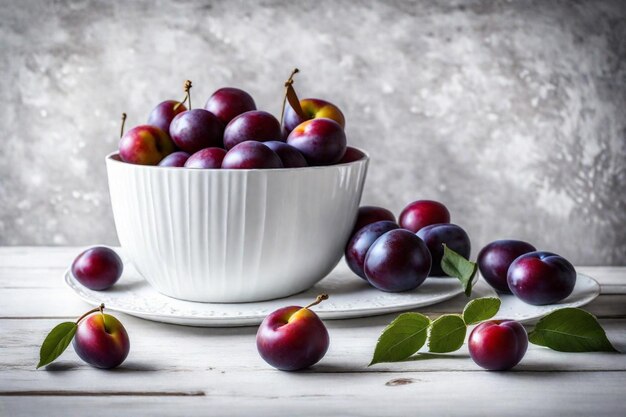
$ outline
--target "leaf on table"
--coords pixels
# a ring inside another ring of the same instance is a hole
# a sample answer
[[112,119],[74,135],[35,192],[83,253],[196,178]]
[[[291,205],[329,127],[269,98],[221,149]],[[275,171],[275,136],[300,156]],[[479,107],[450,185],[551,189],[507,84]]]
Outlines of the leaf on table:
[[489,319],[496,315],[501,305],[501,299],[494,297],[485,297],[472,300],[465,306],[463,313],[463,319],[466,324],[469,325],[475,324]]
[[462,346],[465,338],[467,326],[462,318],[458,315],[443,315],[432,322],[428,342],[429,351],[435,353],[444,353],[456,351]]
[[595,316],[583,310],[576,308],[562,308],[551,313],[541,319],[529,334],[529,341],[534,344],[544,346],[557,351],[568,352],[591,352],[598,351],[617,352],[608,339],[604,330],[599,323]]
[[402,314],[392,321],[383,331],[378,340],[372,360],[368,366],[383,362],[395,362],[404,360],[408,358],[422,347],[426,341],[428,328],[430,324],[430,319],[422,314],[410,312]]
[[463,287],[465,293],[468,298],[471,294],[472,288],[472,281],[478,269],[477,264],[468,260],[450,248],[445,244],[443,244],[444,252],[441,262],[441,267],[447,275],[458,278]]
[[44,340],[40,350],[40,359],[37,368],[44,366],[52,362],[63,353],[75,335],[77,328],[76,322],[63,322],[53,328]]

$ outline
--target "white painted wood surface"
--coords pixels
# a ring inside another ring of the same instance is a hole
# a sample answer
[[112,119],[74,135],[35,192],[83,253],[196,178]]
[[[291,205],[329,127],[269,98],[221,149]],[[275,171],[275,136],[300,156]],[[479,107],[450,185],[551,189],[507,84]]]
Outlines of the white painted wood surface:
[[[46,333],[59,321],[74,319],[89,308],[62,285],[62,274],[79,248],[0,248],[0,416],[43,416],[208,415],[259,416],[342,415],[373,416],[519,415],[626,416],[626,355],[603,353],[567,354],[531,346],[522,363],[508,373],[485,372],[472,363],[465,346],[458,352],[432,359],[367,367],[377,338],[383,328],[396,315],[327,322],[331,338],[331,346],[325,358],[312,369],[297,374],[276,371],[264,363],[257,354],[254,341],[256,328],[208,329],[159,324],[119,314],[131,337],[131,353],[121,368],[108,371],[94,369],[82,363],[70,347],[57,361],[46,369],[35,370],[39,347]],[[626,267],[578,267],[580,271],[595,277],[602,284],[602,296],[585,308],[599,317],[611,340],[621,351],[626,351]],[[430,315],[460,311],[466,300],[461,296],[451,301],[419,310]]]

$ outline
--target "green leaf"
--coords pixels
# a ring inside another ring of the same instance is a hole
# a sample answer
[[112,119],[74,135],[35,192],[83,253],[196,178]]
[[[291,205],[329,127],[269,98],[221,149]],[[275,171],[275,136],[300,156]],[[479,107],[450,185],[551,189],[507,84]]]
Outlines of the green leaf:
[[436,353],[444,353],[456,351],[462,346],[464,341],[467,327],[462,318],[458,315],[443,315],[432,322],[428,343],[429,351]]
[[75,335],[77,328],[76,322],[63,322],[52,329],[45,339],[40,350],[40,359],[37,368],[44,366],[52,362],[63,353]]
[[544,346],[557,351],[568,352],[618,351],[612,345],[606,336],[606,333],[593,315],[583,310],[576,308],[563,308],[550,313],[539,321],[536,326],[529,334],[529,341],[534,344]]
[[447,245],[443,244],[444,248],[444,253],[441,262],[441,266],[443,270],[447,275],[458,278],[462,285],[465,293],[468,298],[471,294],[472,286],[472,281],[477,271],[477,264],[468,260],[453,250],[447,247]]
[[405,313],[400,315],[389,324],[383,331],[378,340],[372,360],[369,366],[383,362],[395,362],[404,360],[408,358],[422,347],[426,341],[428,328],[430,324],[430,319],[422,314],[416,313]]
[[491,318],[497,314],[501,305],[501,299],[494,297],[484,297],[472,300],[465,306],[463,313],[463,320],[468,326]]

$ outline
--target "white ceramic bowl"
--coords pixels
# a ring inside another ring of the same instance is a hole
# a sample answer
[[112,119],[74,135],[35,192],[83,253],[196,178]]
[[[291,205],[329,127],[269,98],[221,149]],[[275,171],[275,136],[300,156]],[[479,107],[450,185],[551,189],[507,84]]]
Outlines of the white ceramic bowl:
[[356,218],[369,160],[367,156],[357,161],[339,165],[290,169],[244,170],[194,169],[135,165],[121,162],[116,154],[110,154],[106,159],[111,200],[119,241],[136,268],[155,289],[166,295],[185,300],[207,302],[249,302],[285,297],[310,288],[330,272],[338,263]]

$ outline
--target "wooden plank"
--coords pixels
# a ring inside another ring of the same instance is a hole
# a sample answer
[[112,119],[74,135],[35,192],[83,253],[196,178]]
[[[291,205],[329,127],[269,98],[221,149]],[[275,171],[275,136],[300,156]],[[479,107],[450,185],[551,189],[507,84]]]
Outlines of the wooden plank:
[[626,266],[595,266],[591,267],[587,266],[576,266],[577,271],[584,273],[598,280],[602,285],[613,285],[622,286],[626,285]]
[[[62,277],[53,277],[58,282],[57,286],[51,283],[49,288],[35,288],[29,287],[13,288],[15,287],[0,289],[0,318],[41,317],[77,317],[90,307],[83,302],[68,289],[63,286]],[[613,318],[626,317],[626,294],[607,294],[600,297],[584,308],[599,317],[606,318]],[[461,312],[467,300],[463,294],[446,302],[422,308],[418,311],[431,315],[437,315],[451,312],[456,313]]]
[[[255,328],[203,329],[154,323],[119,314],[131,337],[131,355],[121,368],[109,371],[97,370],[82,363],[70,349],[47,370],[34,370],[40,343],[47,332],[63,317],[74,318],[89,308],[61,285],[61,275],[79,248],[0,248],[0,315],[11,319],[0,319],[0,415],[21,416],[39,415],[56,416],[103,415],[128,415],[129,411],[140,409],[142,414],[198,415],[215,414],[242,415],[406,415],[484,415],[488,405],[489,414],[513,415],[526,414],[553,415],[626,415],[626,403],[622,399],[626,375],[626,356],[606,353],[565,354],[532,345],[522,363],[510,373],[494,373],[481,370],[469,359],[466,346],[456,353],[440,358],[366,367],[381,329],[396,315],[327,322],[331,336],[331,347],[322,362],[308,372],[284,373],[272,369],[259,358],[254,343]],[[626,317],[626,296],[623,292],[626,268],[582,267],[578,269],[602,281],[604,294],[588,306],[588,310],[601,317]],[[626,352],[626,319],[609,319],[601,321],[614,345]],[[437,315],[443,312],[460,311],[465,302],[464,296],[426,309],[428,314]]]
[[73,294],[69,289],[62,287],[61,278],[58,278],[59,282],[58,286],[49,288],[5,288],[0,291],[0,318],[41,317],[78,317],[82,312],[87,311],[90,307]]
[[626,285],[602,285],[601,288],[601,292],[602,294],[611,295],[622,295],[626,294]]
[[[39,288],[58,288],[67,267],[36,267],[12,268],[0,267],[0,289]],[[600,291],[604,294],[626,294],[626,283],[621,284],[612,279],[612,274],[607,275],[595,275],[602,282]],[[611,279],[608,284],[602,277],[606,277]]]
[[[15,247],[1,247],[0,252],[0,289],[0,317],[71,317],[79,315],[88,307],[76,298],[69,290],[65,289],[62,283],[62,273],[80,248],[55,248],[37,247],[33,248]],[[626,286],[615,285],[626,272],[626,268],[598,267],[585,267],[584,272],[594,275],[602,281],[606,277],[611,284],[603,289],[616,297],[602,297],[589,306],[590,311],[601,317],[626,317],[626,303],[620,295],[626,292]],[[466,300],[461,296],[447,302],[421,310],[428,314],[436,314],[461,311]]]
[[25,268],[4,268],[0,267],[0,290],[7,289],[15,289],[26,288],[30,289],[41,288],[58,288],[63,285],[62,278],[66,268],[52,268],[48,267],[44,268],[35,267]]
[[[41,267],[66,268],[77,254],[87,247],[81,247],[35,246],[31,247],[23,246],[5,246],[0,248],[0,267],[24,268],[28,268],[34,265]],[[578,271],[594,277],[597,275],[608,284],[624,284],[626,280],[626,266],[577,266]]]
[[626,415],[626,403],[623,399],[623,389],[626,378],[626,372],[546,373],[524,372],[495,373],[491,372],[436,372],[413,374],[400,373],[380,374],[335,374],[330,378],[320,378],[318,374],[306,373],[284,373],[276,371],[265,373],[231,374],[213,374],[198,382],[204,386],[204,396],[151,396],[148,390],[142,396],[108,395],[103,387],[118,377],[113,373],[104,373],[94,388],[104,393],[92,397],[34,396],[22,397],[0,396],[0,405],[7,415],[15,417],[39,415],[45,410],[45,415],[70,417],[88,414],[95,416],[114,416],[134,414],[149,415],[225,415],[234,416],[267,415],[277,416],[316,415],[390,416],[397,415],[444,416],[448,415],[481,416],[489,415],[512,416],[516,415],[621,416]]
[[12,247],[10,246],[0,247],[0,267],[18,269],[30,268],[34,266],[41,268],[67,268],[73,259],[83,248],[77,247],[57,247],[51,246],[29,247],[18,246]]
[[601,295],[595,300],[582,308],[600,318],[622,318],[626,317],[626,295],[621,294],[617,295],[607,295]]
[[584,273],[596,279],[601,285],[601,290],[603,294],[626,294],[626,267],[619,267],[597,266],[591,267],[581,266],[576,268],[579,272]]
[[[10,280],[15,271],[36,269],[40,271],[48,268],[60,271],[64,271],[69,266],[76,255],[82,251],[85,247],[42,247],[0,247],[0,287],[2,289],[4,280]],[[589,275],[595,278],[603,285],[607,285],[626,286],[626,266],[577,266],[578,271]],[[44,286],[48,280],[46,271],[42,271],[41,279]],[[15,287],[15,282],[8,282]]]
[[[272,369],[258,356],[255,344],[256,328],[210,329],[158,324],[119,315],[131,338],[131,352],[121,372],[131,378],[127,389],[140,380],[144,388],[156,384],[153,389],[173,389],[179,385],[162,385],[159,379],[177,381],[183,373],[234,371],[247,372],[266,372]],[[63,375],[64,389],[80,390],[92,383],[97,385],[102,373],[83,363],[74,353],[71,346],[48,371],[35,369],[40,345],[48,331],[57,324],[58,320],[43,320],[0,320],[0,390],[55,389],[59,376]],[[457,352],[432,359],[368,366],[377,338],[389,319],[378,318],[327,322],[331,339],[331,346],[324,360],[314,368],[316,373],[357,373],[386,372],[481,371],[470,359],[466,346]],[[556,352],[531,344],[527,354],[517,371],[626,371],[626,355],[607,353],[578,354]],[[602,320],[610,339],[619,350],[626,351],[626,320]],[[188,389],[198,389],[190,377]],[[115,387],[122,388],[119,380]],[[10,387],[4,385],[11,380]]]

